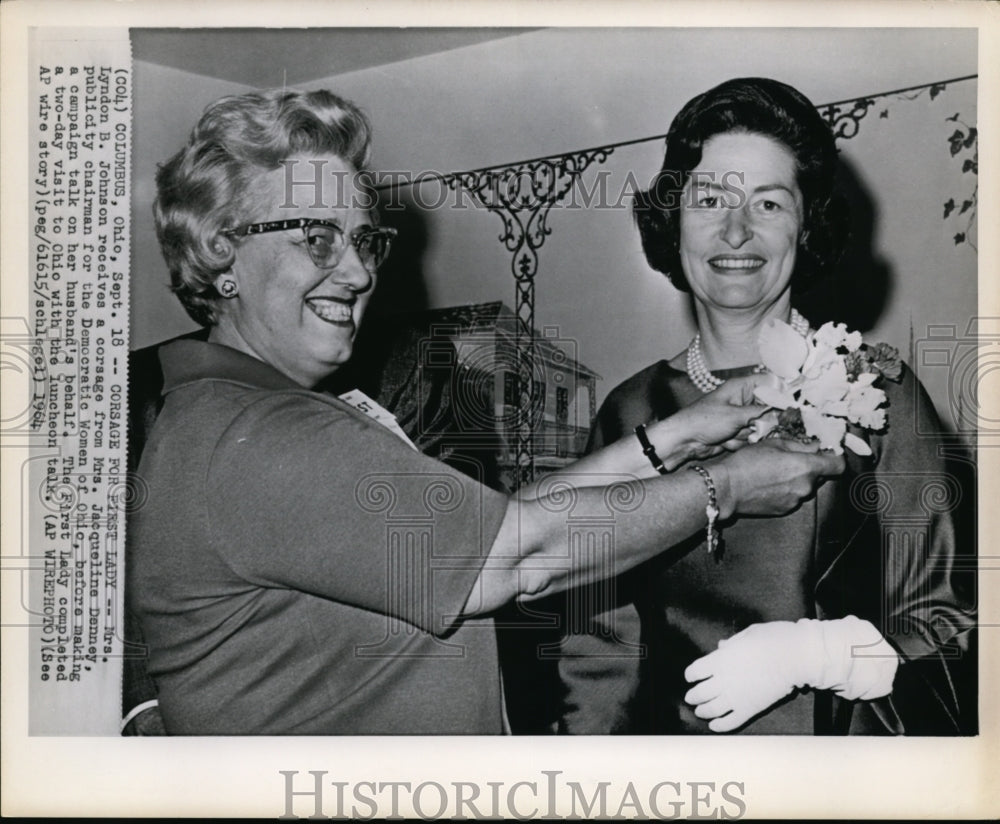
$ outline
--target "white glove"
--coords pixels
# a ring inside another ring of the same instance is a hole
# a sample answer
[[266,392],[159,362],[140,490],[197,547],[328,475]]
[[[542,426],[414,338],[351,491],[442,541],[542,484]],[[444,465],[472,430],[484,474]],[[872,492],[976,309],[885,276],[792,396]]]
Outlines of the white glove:
[[730,638],[719,641],[718,649],[694,661],[684,672],[687,682],[698,682],[685,696],[685,702],[695,706],[695,716],[710,720],[709,727],[713,732],[727,732],[738,728],[797,688],[809,686],[818,689],[829,689],[847,700],[870,700],[890,694],[899,659],[898,655],[871,623],[853,616],[832,620],[802,619],[796,622],[782,621],[754,624]]

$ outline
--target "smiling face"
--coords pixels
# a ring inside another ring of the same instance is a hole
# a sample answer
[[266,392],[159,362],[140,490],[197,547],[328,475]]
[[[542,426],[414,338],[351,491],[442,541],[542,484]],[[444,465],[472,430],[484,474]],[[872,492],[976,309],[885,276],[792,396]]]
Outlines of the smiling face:
[[754,133],[732,132],[713,136],[703,146],[701,159],[686,183],[680,217],[680,260],[694,296],[705,307],[735,310],[767,310],[787,295],[802,227],[803,197],[797,182],[795,157],[783,144],[769,137]]
[[[350,358],[355,337],[374,285],[374,275],[366,270],[350,241],[338,263],[331,269],[319,269],[309,257],[302,228],[250,235],[238,241],[235,263],[227,276],[235,278],[239,294],[221,302],[220,317],[210,339],[248,353],[266,362],[304,386],[313,386]],[[313,181],[315,168],[309,161],[322,160],[323,185],[317,198],[311,186],[297,185],[292,193],[295,208],[281,208],[287,198],[284,167],[261,175],[255,198],[260,210],[247,220],[255,223],[305,217],[337,222],[347,236],[359,227],[371,225],[370,213],[362,207],[366,196],[354,184],[355,171],[337,156],[302,157],[293,167],[292,179]]]

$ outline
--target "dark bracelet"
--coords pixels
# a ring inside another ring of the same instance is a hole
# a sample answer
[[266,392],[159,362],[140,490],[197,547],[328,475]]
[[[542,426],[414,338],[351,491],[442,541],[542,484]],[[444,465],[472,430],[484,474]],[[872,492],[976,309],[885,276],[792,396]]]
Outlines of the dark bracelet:
[[687,467],[692,471],[696,471],[702,478],[708,492],[708,504],[705,510],[707,518],[706,537],[707,550],[710,555],[714,555],[720,541],[720,535],[715,525],[720,513],[718,509],[716,487],[710,473],[701,465],[694,464]]
[[648,459],[655,470],[662,475],[668,474],[668,470],[664,465],[662,461],[657,454],[647,435],[643,424],[640,424],[635,427],[634,432],[642,448],[643,453]]

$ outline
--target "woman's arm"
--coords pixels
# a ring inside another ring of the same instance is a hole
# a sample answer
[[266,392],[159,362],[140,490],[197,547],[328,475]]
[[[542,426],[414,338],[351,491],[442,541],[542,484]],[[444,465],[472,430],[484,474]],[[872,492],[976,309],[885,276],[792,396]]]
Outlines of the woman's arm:
[[[701,476],[691,471],[647,480],[621,481],[607,488],[579,484],[549,485],[550,493],[529,499],[513,496],[463,614],[467,616],[488,613],[516,598],[536,599],[624,572],[706,526],[707,487]],[[812,493],[824,478],[837,475],[844,469],[841,457],[819,453],[797,444],[770,442],[743,448],[710,468],[722,520],[734,515],[781,515],[791,510]],[[608,494],[639,502],[615,515],[615,540],[610,559],[600,552],[573,552],[569,544],[568,516],[581,522],[592,516],[609,517]],[[569,516],[564,496],[575,496]],[[560,477],[572,477],[572,473],[562,473]]]
[[[647,437],[666,470],[671,471],[692,460],[702,460],[743,446],[749,433],[749,423],[765,412],[767,408],[755,403],[753,390],[761,376],[756,375],[731,380],[664,420],[649,422],[646,426]],[[563,470],[547,474],[542,481],[520,489],[518,493],[522,500],[535,498],[556,480],[573,487],[605,485],[609,476],[625,474],[641,479],[655,478],[658,474],[635,436],[630,435],[585,456]]]

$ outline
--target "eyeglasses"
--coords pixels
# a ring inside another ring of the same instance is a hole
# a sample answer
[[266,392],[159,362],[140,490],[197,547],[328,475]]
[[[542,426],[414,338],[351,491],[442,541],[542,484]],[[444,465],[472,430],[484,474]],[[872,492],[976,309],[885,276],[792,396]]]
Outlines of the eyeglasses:
[[321,269],[329,269],[335,267],[343,257],[349,241],[356,251],[361,262],[367,271],[373,274],[388,256],[392,240],[397,234],[397,229],[386,227],[375,228],[368,226],[359,227],[348,235],[337,222],[315,218],[295,218],[286,220],[249,224],[224,231],[224,236],[237,237],[301,228],[306,241],[306,248],[314,265]]

